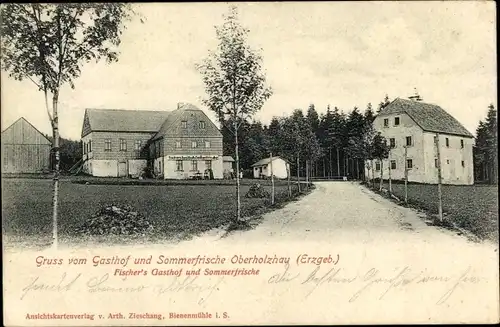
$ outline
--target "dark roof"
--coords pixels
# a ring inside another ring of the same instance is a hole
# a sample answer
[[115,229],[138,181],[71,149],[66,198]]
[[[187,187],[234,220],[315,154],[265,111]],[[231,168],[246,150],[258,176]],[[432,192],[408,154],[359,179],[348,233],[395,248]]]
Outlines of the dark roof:
[[129,132],[157,132],[170,113],[169,111],[156,111],[134,110],[102,109],[87,109],[90,126],[92,131],[106,131]]
[[456,135],[470,137],[474,136],[461,124],[452,116],[443,109],[437,105],[411,100],[396,98],[383,109],[378,115],[381,116],[398,113],[405,113],[413,119],[424,131],[433,132]]
[[223,161],[228,162],[234,162],[235,160],[230,156],[223,156]]
[[[268,157],[260,160],[252,165],[250,166],[252,167],[259,166],[263,166],[269,164],[271,161],[270,157]],[[274,156],[272,160],[274,161],[278,159],[282,159],[281,157],[277,156],[275,158]]]
[[[215,125],[206,115],[202,110],[190,104],[180,104],[178,109],[171,112],[170,114],[160,127],[157,134],[153,138],[153,140],[158,139],[164,136],[186,136],[195,135],[203,137],[221,137],[222,135],[218,128]],[[200,121],[205,121],[205,128],[200,129],[198,123]],[[181,122],[184,121],[189,121],[187,128],[183,128]]]

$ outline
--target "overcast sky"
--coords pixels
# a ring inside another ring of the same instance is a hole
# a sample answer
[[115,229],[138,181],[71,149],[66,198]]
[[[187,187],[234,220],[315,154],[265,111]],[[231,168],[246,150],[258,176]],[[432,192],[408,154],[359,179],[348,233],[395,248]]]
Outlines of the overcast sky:
[[[412,95],[415,87],[426,102],[438,104],[454,116],[470,131],[474,133],[479,120],[485,117],[488,104],[496,102],[496,43],[494,2],[347,2],[280,3],[242,3],[238,5],[242,24],[250,30],[249,41],[255,48],[261,48],[268,81],[275,92],[256,117],[266,123],[273,117],[290,113],[295,108],[305,109],[313,102],[320,113],[325,112],[328,104],[347,111],[356,106],[363,110],[370,101],[375,107],[387,93],[391,99]],[[79,140],[85,108],[173,110],[178,102],[188,102],[200,106],[204,91],[200,76],[194,68],[217,43],[214,26],[222,23],[222,14],[227,11],[227,3],[150,4],[136,5],[137,10],[147,19],[143,25],[138,20],[128,24],[120,48],[121,54],[119,62],[110,65],[90,63],[83,67],[81,76],[75,83],[77,89],[64,88],[61,95],[60,114],[61,136]],[[2,130],[20,117],[25,117],[43,132],[50,134],[50,126],[44,106],[43,94],[37,91],[32,83],[13,81],[2,71]]]

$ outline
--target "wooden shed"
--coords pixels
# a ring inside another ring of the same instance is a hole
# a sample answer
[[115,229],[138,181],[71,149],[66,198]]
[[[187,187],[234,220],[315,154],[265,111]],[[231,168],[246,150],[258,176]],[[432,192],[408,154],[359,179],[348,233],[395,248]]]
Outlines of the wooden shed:
[[24,118],[20,118],[1,133],[2,173],[37,173],[49,169],[50,161],[51,142],[36,128]]

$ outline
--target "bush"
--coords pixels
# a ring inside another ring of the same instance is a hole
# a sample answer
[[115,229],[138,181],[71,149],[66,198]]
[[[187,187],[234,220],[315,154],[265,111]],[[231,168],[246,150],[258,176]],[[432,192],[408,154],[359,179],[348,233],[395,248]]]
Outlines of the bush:
[[263,188],[260,183],[254,183],[250,188],[248,192],[246,193],[245,197],[250,198],[265,198],[270,196],[270,193]]

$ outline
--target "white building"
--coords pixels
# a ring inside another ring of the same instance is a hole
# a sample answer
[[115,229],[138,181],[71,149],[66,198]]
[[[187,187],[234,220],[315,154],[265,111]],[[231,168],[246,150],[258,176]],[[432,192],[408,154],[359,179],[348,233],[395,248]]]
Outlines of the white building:
[[[271,158],[265,158],[252,165],[254,178],[264,178],[271,177]],[[289,164],[283,159],[278,156],[277,157],[273,157],[272,162],[272,168],[273,174],[276,178],[285,179],[288,177]]]
[[[388,179],[390,168],[392,180],[404,180],[405,166],[405,147],[407,147],[407,155],[406,164],[408,168],[408,181],[413,182],[436,184],[438,180],[436,136],[439,135],[439,140],[442,176],[442,183],[447,184],[469,185],[473,184],[473,148],[474,136],[462,126],[458,121],[439,106],[419,101],[397,98],[385,107],[376,117],[374,121],[374,128],[384,136],[391,148],[390,157],[383,161],[383,178]],[[374,178],[380,178],[381,172],[381,166],[379,160],[374,160],[375,165]],[[372,177],[372,170],[366,172],[367,176]]]

